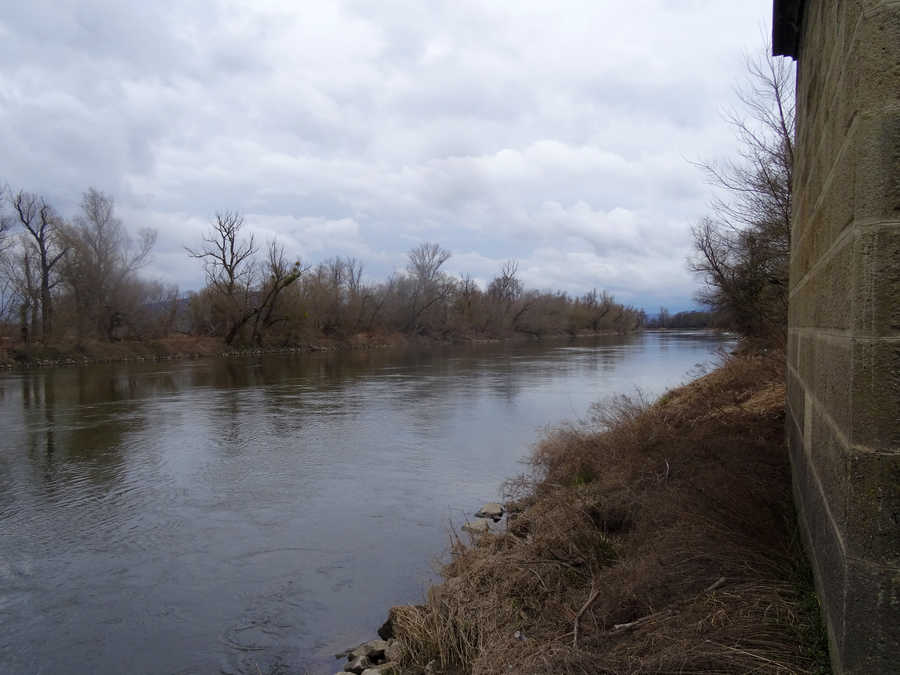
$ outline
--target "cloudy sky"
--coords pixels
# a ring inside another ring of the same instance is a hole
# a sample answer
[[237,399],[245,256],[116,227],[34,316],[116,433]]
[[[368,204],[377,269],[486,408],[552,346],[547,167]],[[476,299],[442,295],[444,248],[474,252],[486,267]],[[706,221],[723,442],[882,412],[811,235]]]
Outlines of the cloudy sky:
[[241,210],[260,242],[277,237],[291,255],[313,263],[336,254],[358,257],[373,281],[403,267],[406,251],[421,241],[438,241],[454,253],[446,270],[488,281],[506,259],[516,259],[525,285],[580,293],[593,287],[608,289],[619,299],[653,310],[663,303],[673,309],[689,308],[697,281],[686,271],[690,226],[707,211],[711,191],[690,161],[729,156],[735,145],[721,114],[734,103],[733,88],[743,75],[745,56],[759,52],[769,25],[772,0],[573,0],[441,0],[195,1],[185,0],[0,0],[0,182],[46,195],[65,214],[72,214],[83,191],[91,185],[114,196],[119,214],[130,228],[155,227],[159,238],[148,274],[189,290],[203,282],[200,268],[184,254],[183,245],[195,245],[217,209]]

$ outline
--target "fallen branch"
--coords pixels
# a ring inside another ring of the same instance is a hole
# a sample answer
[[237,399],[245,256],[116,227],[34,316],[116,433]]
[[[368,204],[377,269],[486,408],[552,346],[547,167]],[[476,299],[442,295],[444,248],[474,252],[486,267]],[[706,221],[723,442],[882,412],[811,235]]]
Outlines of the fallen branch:
[[664,481],[668,480],[670,473],[670,463],[666,457],[665,462],[666,469],[664,473],[657,475],[657,482],[660,483]]
[[588,598],[576,614],[574,621],[573,632],[573,649],[577,649],[578,645],[580,622],[582,616],[596,600],[600,593],[600,589],[596,588],[594,579],[592,574],[591,592]]
[[671,614],[671,610],[664,610],[664,611],[645,616],[628,623],[616,624],[613,627],[612,632],[615,632],[629,630],[644,624],[652,620],[663,616],[667,616]]
[[704,590],[705,593],[708,593],[714,590],[723,585],[726,581],[726,577],[720,577],[718,580]]

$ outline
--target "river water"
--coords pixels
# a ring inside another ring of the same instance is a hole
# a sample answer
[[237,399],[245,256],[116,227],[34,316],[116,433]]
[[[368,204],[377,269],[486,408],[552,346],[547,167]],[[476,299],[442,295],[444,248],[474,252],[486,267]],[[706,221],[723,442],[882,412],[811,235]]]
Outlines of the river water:
[[275,673],[334,672],[340,668],[332,653],[373,636],[391,605],[421,601],[436,558],[447,548],[449,524],[459,525],[484,502],[498,500],[503,480],[527,470],[522,461],[547,425],[585,418],[593,401],[639,389],[651,397],[690,378],[731,340],[710,333],[649,333],[523,345],[485,345],[414,352],[394,350],[96,366],[0,374],[0,673]]

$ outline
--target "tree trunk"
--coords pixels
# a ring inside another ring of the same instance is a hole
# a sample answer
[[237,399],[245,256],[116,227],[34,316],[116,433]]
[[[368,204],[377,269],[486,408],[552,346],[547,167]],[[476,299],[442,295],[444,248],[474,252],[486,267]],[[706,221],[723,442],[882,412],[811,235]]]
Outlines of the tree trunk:
[[52,330],[52,312],[51,297],[49,283],[49,268],[45,273],[42,269],[41,290],[41,329],[42,339],[45,343],[50,339]]

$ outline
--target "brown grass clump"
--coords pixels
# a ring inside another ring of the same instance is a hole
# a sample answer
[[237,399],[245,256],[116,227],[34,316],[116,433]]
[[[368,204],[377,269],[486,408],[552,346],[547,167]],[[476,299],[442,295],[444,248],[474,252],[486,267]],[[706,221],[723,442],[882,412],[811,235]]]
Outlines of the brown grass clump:
[[713,373],[668,394],[654,406],[621,398],[597,409],[592,426],[561,428],[539,443],[532,458],[533,475],[511,486],[523,510],[509,517],[505,532],[485,535],[468,545],[457,539],[441,585],[431,590],[426,606],[401,608],[395,615],[395,629],[407,647],[409,663],[423,665],[432,660],[448,671],[483,673],[800,673],[828,671],[818,614],[795,529],[788,461],[784,443],[784,396],[782,355],[732,357]]

